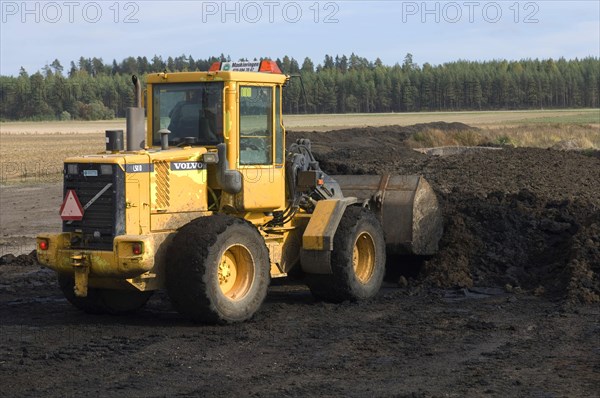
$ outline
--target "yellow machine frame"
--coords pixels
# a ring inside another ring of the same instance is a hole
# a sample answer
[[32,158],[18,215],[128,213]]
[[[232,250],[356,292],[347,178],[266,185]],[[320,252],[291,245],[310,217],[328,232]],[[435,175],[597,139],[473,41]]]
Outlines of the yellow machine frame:
[[[386,252],[434,255],[442,232],[442,220],[436,194],[421,176],[327,176],[312,153],[310,140],[300,139],[286,147],[282,113],[282,90],[289,77],[280,73],[274,62],[263,60],[256,72],[224,70],[237,66],[218,62],[207,72],[159,73],[148,75],[145,93],[148,119],[143,121],[142,91],[136,76],[132,78],[136,91],[137,106],[127,109],[127,151],[122,148],[122,132],[107,131],[107,151],[99,154],[68,158],[65,162],[65,205],[83,198],[80,211],[63,215],[63,233],[38,235],[37,260],[58,272],[64,295],[75,305],[95,310],[97,305],[114,312],[134,309],[145,303],[151,291],[166,287],[177,310],[197,320],[236,321],[250,318],[267,294],[268,277],[283,277],[299,263],[314,296],[331,301],[354,300],[375,296],[384,277]],[[171,86],[173,95],[159,87],[185,83],[185,101],[179,101],[179,86]],[[198,89],[200,83],[222,82],[222,93],[212,87]],[[169,127],[165,127],[162,110],[169,111]],[[95,210],[84,217],[84,210],[93,205]],[[87,305],[76,300],[88,297]],[[204,138],[210,127],[211,138]],[[173,140],[169,128],[176,131]]]
[[[157,188],[159,181],[158,165],[174,161],[201,161],[206,152],[215,152],[214,148],[189,146],[163,151],[152,144],[157,127],[153,125],[153,118],[147,117],[145,148],[133,152],[91,155],[68,158],[64,163],[115,163],[125,172],[127,164],[154,164],[154,170],[148,173],[127,173],[125,180],[126,203],[125,216],[125,234],[115,238],[112,251],[79,250],[70,248],[71,233],[45,234],[38,235],[38,248],[40,240],[48,242],[49,250],[38,250],[38,257],[41,263],[63,273],[74,272],[77,292],[86,295],[87,286],[118,289],[155,290],[164,286],[165,249],[176,230],[193,219],[222,211],[238,215],[258,226],[264,225],[271,219],[270,212],[286,208],[285,185],[285,155],[277,164],[275,155],[276,145],[285,148],[285,132],[281,115],[281,99],[282,87],[290,77],[280,74],[245,72],[211,71],[202,72],[161,73],[148,75],[145,93],[148,116],[153,114],[153,86],[164,84],[223,81],[223,131],[228,163],[241,173],[243,179],[242,192],[235,194],[221,193],[220,209],[209,209],[206,190],[215,182],[213,169],[187,172],[189,180],[182,176],[170,180],[170,208],[160,208]],[[272,87],[272,165],[239,165],[239,88],[243,86],[259,86]],[[297,259],[297,245],[284,245],[294,227],[290,223],[282,228],[259,228],[270,251],[272,277],[285,276],[287,271]],[[133,243],[142,243],[144,250],[141,255],[131,255],[129,248]],[[197,183],[199,187],[192,198],[188,183]],[[275,134],[279,128],[283,134]]]

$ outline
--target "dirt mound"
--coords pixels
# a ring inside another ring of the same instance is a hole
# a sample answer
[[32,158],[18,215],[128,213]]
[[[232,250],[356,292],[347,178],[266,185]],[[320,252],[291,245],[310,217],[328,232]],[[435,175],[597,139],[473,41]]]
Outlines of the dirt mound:
[[[289,135],[289,139],[304,137],[315,141],[313,148],[325,171],[334,174],[423,174],[437,191],[443,209],[445,229],[439,254],[425,262],[420,275],[421,281],[440,287],[498,286],[517,287],[556,297],[566,298],[571,302],[600,302],[600,197],[597,190],[600,185],[600,159],[582,153],[528,148],[506,148],[495,151],[476,151],[448,157],[432,157],[408,149],[403,142],[416,131],[439,126],[435,123],[404,127],[396,126],[343,130],[332,132],[296,132]],[[447,131],[454,123],[440,126]],[[457,124],[456,128],[469,129],[467,125]]]
[[[288,131],[287,136],[288,142],[294,142],[299,138],[308,138],[312,141],[314,148],[318,148],[324,151],[330,151],[335,149],[348,148],[356,149],[363,148],[379,148],[391,146],[393,148],[406,148],[405,141],[416,133],[426,130],[435,129],[448,132],[455,131],[459,131],[478,130],[478,129],[459,122],[436,122],[417,124],[409,126],[401,126],[397,125],[385,126],[342,129],[324,132]],[[374,146],[374,139],[379,146]],[[335,144],[333,147],[329,144]]]
[[449,122],[437,121],[439,122],[421,123],[417,124],[403,127],[405,131],[410,131],[412,134],[426,130],[433,130],[431,129],[439,130],[447,132],[466,131],[473,130],[479,130],[478,128],[470,126],[466,124],[458,122]]
[[414,148],[415,151],[428,155],[439,156],[452,156],[462,154],[469,152],[477,151],[498,150],[502,149],[501,147],[481,146],[441,146],[443,147],[420,148]]
[[0,266],[4,265],[19,266],[29,266],[37,264],[37,258],[35,250],[27,254],[23,254],[16,256],[12,254],[7,254],[0,257]]
[[383,167],[389,166],[395,158],[407,160],[412,158],[416,161],[425,156],[414,151],[406,146],[405,141],[413,135],[416,130],[411,126],[383,126],[381,127],[371,127],[337,130],[329,132],[291,132],[286,135],[288,143],[294,142],[299,138],[307,138],[311,140],[314,153],[321,166],[331,174],[369,174],[371,169],[364,166]]

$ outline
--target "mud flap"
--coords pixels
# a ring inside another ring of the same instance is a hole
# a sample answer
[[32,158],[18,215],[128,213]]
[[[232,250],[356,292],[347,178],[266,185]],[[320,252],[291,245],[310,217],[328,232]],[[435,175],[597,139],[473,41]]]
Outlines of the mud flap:
[[332,274],[331,263],[331,250],[308,250],[302,249],[300,255],[301,266],[303,271],[307,273],[314,274],[323,274],[328,275]]
[[301,266],[303,271],[312,274],[332,274],[330,260],[334,237],[341,219],[346,208],[351,205],[357,203],[357,199],[353,197],[325,200],[318,201],[310,220],[302,237],[302,249],[300,253]]

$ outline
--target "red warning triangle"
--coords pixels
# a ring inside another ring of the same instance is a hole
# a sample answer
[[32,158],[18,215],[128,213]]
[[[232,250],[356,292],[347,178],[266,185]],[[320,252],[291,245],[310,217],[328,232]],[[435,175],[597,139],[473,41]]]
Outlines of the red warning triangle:
[[59,212],[60,215],[63,220],[71,220],[78,221],[82,219],[84,211],[82,206],[74,190],[68,190]]

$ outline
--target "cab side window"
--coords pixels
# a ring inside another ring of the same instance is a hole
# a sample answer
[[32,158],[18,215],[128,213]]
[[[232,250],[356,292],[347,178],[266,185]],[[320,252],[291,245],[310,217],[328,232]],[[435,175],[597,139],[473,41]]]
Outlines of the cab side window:
[[240,158],[240,165],[265,165],[273,163],[272,155],[273,129],[273,91],[272,87],[253,86],[240,86],[239,126],[240,136],[239,140]]

